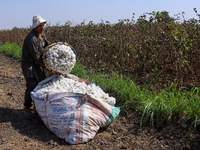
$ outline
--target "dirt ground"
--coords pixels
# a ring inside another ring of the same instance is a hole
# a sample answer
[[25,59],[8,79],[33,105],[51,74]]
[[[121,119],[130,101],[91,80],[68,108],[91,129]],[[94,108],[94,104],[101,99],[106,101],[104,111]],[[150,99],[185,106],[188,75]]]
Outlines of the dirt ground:
[[65,140],[59,138],[46,127],[40,119],[30,120],[25,119],[23,115],[23,109],[25,85],[25,81],[22,74],[19,61],[0,52],[0,123],[0,150],[48,150],[52,149],[59,150],[65,149],[78,150],[91,150],[95,149],[102,150],[116,150],[120,149],[141,150],[182,150],[191,149],[195,150],[200,149],[199,145],[200,143],[200,135],[198,130],[194,131],[195,130],[190,131],[189,128],[184,128],[177,122],[167,126],[165,125],[157,125],[153,128],[144,125],[141,131],[140,128],[140,123],[141,115],[136,111],[129,113],[122,110],[120,114],[112,124],[105,128],[101,128],[94,138],[85,144],[73,145],[68,144]]

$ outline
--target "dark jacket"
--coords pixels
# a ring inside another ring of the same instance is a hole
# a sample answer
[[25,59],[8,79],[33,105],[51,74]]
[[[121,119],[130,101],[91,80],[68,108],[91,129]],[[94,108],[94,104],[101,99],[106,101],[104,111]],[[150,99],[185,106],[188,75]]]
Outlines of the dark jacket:
[[45,41],[45,45],[43,46],[42,40],[39,37],[38,33],[37,33],[34,29],[29,32],[24,41],[22,49],[21,66],[23,73],[24,77],[27,78],[34,78],[39,82],[46,78],[44,70],[44,68],[39,65],[43,60],[42,61],[42,56],[44,48],[48,45],[48,42],[44,33],[42,33],[42,36]]

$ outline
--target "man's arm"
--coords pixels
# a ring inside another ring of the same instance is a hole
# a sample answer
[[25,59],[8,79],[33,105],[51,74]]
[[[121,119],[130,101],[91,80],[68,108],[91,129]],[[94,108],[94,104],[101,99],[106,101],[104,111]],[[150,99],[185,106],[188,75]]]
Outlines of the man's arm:
[[38,45],[37,40],[35,37],[31,37],[33,38],[27,39],[27,44],[30,55],[31,53],[32,59],[33,59],[35,64],[40,65],[41,61],[42,63],[42,58],[41,56],[43,52],[43,49]]

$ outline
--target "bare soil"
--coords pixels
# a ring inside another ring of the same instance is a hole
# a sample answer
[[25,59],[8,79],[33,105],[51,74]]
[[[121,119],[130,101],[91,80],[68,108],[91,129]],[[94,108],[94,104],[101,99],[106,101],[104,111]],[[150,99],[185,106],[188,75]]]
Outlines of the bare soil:
[[125,110],[121,110],[121,112],[114,122],[109,126],[105,128],[101,128],[95,137],[95,138],[84,144],[72,145],[68,144],[65,140],[59,138],[47,128],[39,118],[35,120],[28,120],[24,118],[23,109],[25,85],[25,81],[21,70],[19,61],[0,52],[0,149],[3,150],[46,150],[53,149],[60,150],[64,149],[79,150],[94,150],[92,149],[105,150],[131,149],[140,150],[182,150],[191,149],[195,150],[200,149],[199,145],[200,143],[200,135],[198,130],[190,130],[181,126],[178,122],[173,123],[169,125],[157,124],[153,127],[145,126],[141,129],[140,126],[141,114],[135,110],[131,112],[126,112]]

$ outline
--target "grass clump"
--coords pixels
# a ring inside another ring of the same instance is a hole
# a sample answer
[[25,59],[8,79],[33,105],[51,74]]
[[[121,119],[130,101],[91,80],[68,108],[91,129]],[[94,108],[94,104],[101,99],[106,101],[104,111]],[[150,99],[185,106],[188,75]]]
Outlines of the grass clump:
[[20,46],[17,44],[6,43],[2,45],[0,45],[0,52],[3,52],[18,59],[20,59],[22,54],[22,46]]

